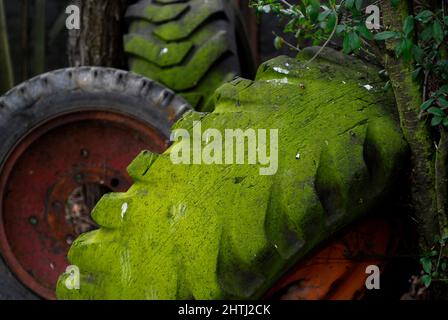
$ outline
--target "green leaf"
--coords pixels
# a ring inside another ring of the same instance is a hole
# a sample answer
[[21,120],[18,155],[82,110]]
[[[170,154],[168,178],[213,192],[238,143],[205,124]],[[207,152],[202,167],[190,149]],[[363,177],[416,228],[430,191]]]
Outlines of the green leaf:
[[420,107],[421,110],[425,110],[429,108],[433,103],[434,101],[434,99],[430,99],[426,101],[420,106]]
[[445,80],[445,82],[448,82],[448,60],[439,60],[436,64],[436,68],[437,72],[438,72],[443,80]]
[[361,46],[361,42],[358,34],[354,31],[351,32],[345,35],[343,43],[343,52],[347,54],[360,48]]
[[311,3],[308,7],[307,5],[306,11],[307,15],[311,21],[313,23],[317,21],[319,15],[320,9],[320,1],[318,0],[311,0]]
[[326,29],[328,32],[333,30],[337,21],[336,15],[333,11],[329,16],[327,20]]
[[433,24],[433,36],[434,38],[438,44],[442,43],[442,42],[444,38],[444,33],[443,28],[441,24],[437,19]]
[[423,30],[420,35],[420,39],[426,42],[431,40],[433,37],[433,27],[431,26],[429,26],[424,29]]
[[428,109],[428,113],[432,114],[439,117],[443,117],[445,116],[444,111],[437,107],[432,107]]
[[377,40],[381,41],[386,40],[392,38],[396,38],[400,36],[401,35],[397,32],[391,31],[383,31],[385,32],[377,33],[374,37],[374,39]]
[[428,22],[432,19],[434,13],[429,10],[425,10],[421,12],[414,18],[417,20],[423,23],[427,23]]
[[413,32],[414,28],[414,20],[413,16],[408,16],[407,18],[406,16],[403,26],[403,31],[406,37],[407,37]]
[[448,94],[448,84],[444,85],[437,90],[436,95]]
[[446,262],[442,262],[441,265],[441,270],[444,271],[447,269],[447,263]]
[[366,27],[365,23],[361,23],[356,29],[360,34],[362,36],[366,39],[369,40],[373,40],[374,38],[374,37],[370,30]]
[[416,45],[414,45],[412,51],[413,49],[413,55],[416,62],[421,65],[423,62],[424,53],[423,49]]
[[361,42],[359,36],[357,32],[353,31],[354,32],[349,33],[349,39],[351,50],[354,51],[360,48],[361,46]]
[[437,126],[442,123],[442,122],[444,118],[436,116],[431,120],[431,125],[433,126]]
[[355,6],[357,10],[361,10],[363,5],[363,0],[355,0]]
[[262,12],[266,14],[270,13],[271,11],[271,6],[269,5],[265,5],[261,7],[256,8],[258,9],[257,10]]
[[412,78],[414,81],[418,79],[418,75],[419,77],[421,70],[422,72],[422,67],[419,67],[415,69],[412,73]]
[[391,2],[392,6],[396,8],[397,7],[398,7],[400,0],[391,0]]
[[355,0],[346,0],[345,3],[345,7],[349,9],[353,8],[354,6]]
[[291,19],[286,25],[284,29],[285,34],[286,33],[290,33],[294,32],[298,29],[299,31],[302,30],[296,27],[297,23],[298,25],[299,23],[298,19]]
[[344,36],[343,45],[343,52],[347,54],[348,54],[352,51],[351,48],[349,36],[349,34],[347,34]]
[[413,44],[411,40],[406,38],[403,38],[397,45],[395,49],[396,56],[398,57],[403,56],[404,59],[406,60],[410,60],[412,56],[412,48]]
[[420,261],[422,265],[423,269],[426,272],[424,273],[430,274],[432,270],[432,262],[429,258],[425,257],[424,257],[420,259]]
[[339,24],[336,29],[336,33],[339,34],[345,31],[346,30],[346,26],[341,24]]
[[448,127],[448,118],[444,118],[446,119],[443,119],[442,124],[444,127]]
[[277,50],[282,48],[284,43],[283,39],[277,36],[276,38],[275,36],[274,42],[274,46]]
[[324,11],[319,13],[318,17],[318,21],[322,22],[322,21],[326,20],[329,15],[332,11],[333,10],[328,9]]
[[438,98],[438,102],[441,107],[444,108],[448,108],[448,100],[444,97],[442,96]]
[[422,282],[425,286],[427,288],[429,287],[432,281],[432,277],[429,275],[425,275],[423,276],[422,277]]

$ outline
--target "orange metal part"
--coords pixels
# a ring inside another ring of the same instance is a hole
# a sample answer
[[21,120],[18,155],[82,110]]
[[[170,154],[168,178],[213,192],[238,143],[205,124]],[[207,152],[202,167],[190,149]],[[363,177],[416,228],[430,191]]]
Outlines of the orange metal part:
[[267,294],[266,298],[279,298],[283,300],[350,300],[362,298],[366,290],[365,283],[367,277],[366,268],[370,265],[377,265],[382,270],[387,263],[389,258],[397,249],[401,236],[402,229],[399,221],[385,218],[369,218],[343,232],[333,240],[303,259],[274,286]]

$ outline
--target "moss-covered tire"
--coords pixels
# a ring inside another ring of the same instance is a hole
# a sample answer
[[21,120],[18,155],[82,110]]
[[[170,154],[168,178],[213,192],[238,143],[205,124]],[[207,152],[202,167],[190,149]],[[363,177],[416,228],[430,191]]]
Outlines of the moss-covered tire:
[[[83,67],[64,69],[41,75],[19,85],[0,98],[0,299],[54,298],[54,289],[58,275],[66,268],[66,255],[71,237],[83,232],[76,229],[77,224],[67,217],[67,204],[75,189],[98,185],[102,189],[126,189],[129,185],[129,179],[124,170],[130,161],[146,146],[164,151],[168,145],[171,125],[185,112],[192,108],[186,101],[158,83],[126,71],[107,68]],[[93,192],[82,191],[87,195],[93,196]],[[108,172],[115,176],[111,179]]]
[[[394,187],[402,165],[406,163],[407,147],[393,114],[394,100],[392,95],[381,90],[385,83],[379,78],[378,70],[361,62],[328,49],[311,63],[306,63],[318,49],[303,50],[298,60],[283,56],[264,63],[259,69],[256,80],[237,79],[220,87],[215,94],[216,107],[212,113],[188,112],[173,127],[176,142],[162,156],[144,152],[130,164],[128,171],[135,183],[126,193],[110,193],[101,199],[92,214],[100,229],[83,235],[76,240],[69,251],[69,261],[80,269],[80,290],[68,290],[67,282],[74,279],[65,273],[58,283],[57,296],[61,299],[235,299],[260,298],[291,267],[337,231],[370,212],[375,213]],[[239,130],[251,143],[240,142],[249,156],[239,164],[229,161],[226,145],[234,148],[230,129]],[[273,161],[249,161],[250,154],[265,152],[268,148]],[[189,156],[202,153],[203,161],[193,162]],[[193,140],[203,132],[202,147]],[[260,138],[254,142],[257,131]]]
[[125,37],[125,50],[129,56],[129,68],[135,72],[160,82],[184,97],[198,110],[209,111],[211,106],[208,102],[210,97],[217,87],[238,75],[242,75],[248,78],[252,78],[255,68],[243,23],[233,0],[185,0],[181,1],[167,0],[141,0],[128,8],[126,15],[130,22],[129,32]]

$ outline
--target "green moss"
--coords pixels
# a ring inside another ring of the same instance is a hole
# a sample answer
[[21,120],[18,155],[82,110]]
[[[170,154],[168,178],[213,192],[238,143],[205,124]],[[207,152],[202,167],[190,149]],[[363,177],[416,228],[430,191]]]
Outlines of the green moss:
[[174,21],[160,26],[155,28],[154,32],[157,36],[166,41],[173,41],[180,40],[186,38],[208,18],[212,15],[222,10],[222,5],[220,1],[203,1],[200,6],[191,6],[189,11],[183,17],[181,21]]
[[210,101],[214,91],[223,83],[232,79],[236,76],[234,69],[230,68],[225,62],[219,59],[230,51],[230,45],[228,38],[229,34],[223,33],[220,21],[212,23],[209,27],[198,30],[189,38],[176,42],[165,43],[149,32],[155,27],[147,21],[142,20],[132,23],[130,30],[131,34],[125,37],[125,51],[131,55],[130,66],[132,71],[157,81],[176,91],[185,98],[197,111],[213,111],[213,105]]
[[174,19],[178,17],[183,13],[188,10],[188,4],[184,4],[180,3],[181,4],[174,4],[168,7],[166,6],[148,5],[144,10],[144,18],[152,22],[159,23],[167,21]]
[[158,45],[144,37],[139,35],[131,35],[125,37],[125,48],[126,52],[130,53],[156,64],[157,66],[164,67],[175,65],[181,62],[192,48],[193,44],[188,41],[177,43],[172,43],[164,45]]
[[[195,87],[218,57],[219,57],[228,50],[228,46],[226,42],[226,33],[222,31],[213,36],[212,38],[193,55],[186,65],[178,66],[165,70],[161,69],[157,73],[158,79],[170,88],[177,91],[186,90]],[[141,74],[154,73],[153,68],[147,61],[139,60],[132,65],[132,69]],[[179,78],[179,74],[184,75]]]
[[[159,157],[144,153],[131,164],[128,171],[136,182],[127,193],[104,196],[95,209],[92,217],[102,226],[99,230],[81,236],[73,245],[69,253],[70,262],[80,267],[82,275],[80,291],[68,291],[64,285],[65,275],[60,278],[57,294],[60,299],[187,299],[258,298],[293,264],[330,235],[367,212],[377,203],[392,184],[394,173],[407,149],[399,128],[387,110],[394,100],[378,89],[382,86],[374,69],[364,72],[321,60],[307,65],[294,59],[279,57],[261,66],[256,81],[237,79],[219,88],[214,97],[216,108],[212,114],[188,113],[174,126],[192,132],[195,121],[201,120],[202,132],[208,128],[225,129],[279,129],[278,172],[272,176],[259,175],[260,165],[174,165],[169,158],[176,144]],[[376,88],[368,90],[363,86],[369,83]]]

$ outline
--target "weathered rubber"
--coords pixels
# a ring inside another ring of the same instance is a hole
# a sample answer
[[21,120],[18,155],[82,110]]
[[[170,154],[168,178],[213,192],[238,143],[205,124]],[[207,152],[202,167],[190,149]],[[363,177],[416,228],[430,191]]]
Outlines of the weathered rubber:
[[[172,91],[149,79],[125,71],[107,68],[100,68],[82,67],[63,69],[41,75],[21,84],[0,97],[0,169],[8,154],[16,144],[34,128],[48,120],[63,114],[86,111],[104,110],[124,114],[136,118],[156,130],[160,135],[168,140],[172,124],[176,122],[184,112],[191,110],[191,106],[183,99],[175,95]],[[28,291],[13,277],[0,256],[0,298],[11,299],[18,299],[36,297]]]
[[[169,138],[171,126],[180,118],[182,114],[191,109],[190,105],[183,99],[174,94],[171,90],[147,78],[126,71],[109,68],[89,67],[63,69],[40,75],[17,86],[0,98],[0,135],[2,139],[0,146],[0,162],[14,144],[34,126],[49,118],[65,113],[105,107],[109,104],[112,109],[114,103],[122,103],[124,107],[116,106],[116,111],[133,115],[146,123]],[[91,105],[87,104],[80,106],[77,100],[92,101]],[[69,104],[62,108],[63,104]]]
[[[235,21],[240,18],[232,0],[192,0],[176,1],[142,0],[128,8],[127,15],[131,22],[129,33],[125,37],[125,50],[129,55],[129,62],[131,70],[160,82],[183,96],[198,110],[205,111],[211,108],[209,101],[211,96],[218,86],[240,74],[250,77],[253,72],[253,62],[240,65],[239,55],[250,55],[250,50],[244,50],[247,46],[243,45],[238,47],[236,37],[240,37],[240,43],[247,42],[244,28],[236,28],[244,25]],[[246,62],[254,59],[245,59]]]
[[237,79],[219,88],[215,94],[216,109],[212,114],[188,113],[174,126],[193,132],[193,121],[201,121],[202,132],[209,128],[223,129],[279,129],[279,168],[275,176],[259,176],[260,165],[192,165],[173,164],[169,156],[187,141],[178,142],[161,156],[144,152],[127,168],[135,183],[127,193],[105,195],[93,211],[93,218],[102,228],[77,238],[69,253],[70,262],[81,269],[81,290],[68,290],[65,285],[68,275],[61,275],[56,293],[60,299],[211,299],[260,298],[282,274],[308,252],[341,228],[375,208],[394,184],[400,164],[407,153],[407,146],[392,112],[395,100],[383,91],[377,70],[347,57],[325,51],[320,58],[308,65],[302,61],[309,58],[306,51],[299,61],[285,57],[279,57],[263,64],[259,69],[256,81]]

